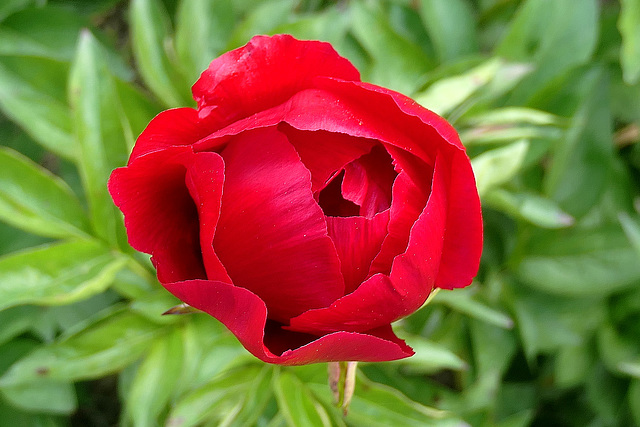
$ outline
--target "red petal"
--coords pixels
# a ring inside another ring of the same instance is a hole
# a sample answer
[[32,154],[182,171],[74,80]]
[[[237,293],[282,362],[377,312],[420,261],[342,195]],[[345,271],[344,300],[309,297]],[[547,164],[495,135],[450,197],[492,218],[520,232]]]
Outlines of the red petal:
[[285,322],[291,317],[312,308],[325,307],[343,294],[344,285],[340,272],[340,266],[334,245],[328,236],[323,213],[313,198],[309,173],[285,136],[274,128],[242,133],[221,152],[226,166],[225,181],[221,213],[214,242],[214,248],[235,284],[249,289],[265,301],[269,310],[269,318]]
[[191,108],[178,108],[164,111],[157,115],[149,124],[138,138],[132,152],[131,156],[129,160],[129,164],[137,158],[154,151],[159,151],[171,146],[175,146],[190,145],[203,138],[210,133],[210,127],[204,122],[198,119],[198,112]]
[[312,190],[315,193],[323,188],[335,172],[341,170],[347,164],[370,152],[376,142],[368,139],[352,137],[346,134],[329,132],[320,130],[316,131],[301,131],[283,123],[279,126],[279,130],[286,134],[289,142],[293,145],[305,166],[311,172]]
[[126,167],[117,169],[111,175],[108,186],[115,203],[125,215],[125,222],[130,244],[137,250],[151,254],[161,282],[175,281],[206,277],[202,261],[199,240],[199,230],[197,209],[186,187],[185,178],[187,167],[193,160],[194,154],[189,147],[174,147],[137,158]]
[[397,174],[393,167],[391,158],[384,148],[377,145],[369,153],[346,165],[344,178],[342,184],[342,193],[344,198],[353,202],[360,206],[360,216],[371,218],[376,214],[389,208],[391,204],[392,192],[392,186]]
[[383,240],[387,233],[387,226],[389,219],[389,210],[376,214],[372,219],[361,217],[326,217],[328,232],[336,247],[341,263],[341,269],[345,284],[345,294],[353,292],[368,275],[372,261],[380,249]]
[[440,268],[436,282],[436,286],[441,288],[450,289],[469,285],[477,273],[482,250],[483,230],[481,206],[471,166],[465,154],[457,152],[450,161],[451,174],[449,186],[449,200],[445,236]]
[[232,282],[214,250],[213,243],[216,228],[219,220],[224,178],[224,162],[221,156],[216,153],[203,152],[194,154],[194,160],[187,172],[185,181],[191,196],[197,208],[199,221],[200,237],[200,247],[205,268],[209,279]]
[[312,87],[313,79],[318,76],[333,77],[346,80],[359,80],[359,73],[348,60],[338,55],[329,43],[310,41],[299,41],[288,35],[277,35],[272,37],[256,36],[245,46],[226,53],[214,60],[193,86],[193,94],[201,111],[201,117],[208,116],[217,123],[217,129],[239,120],[283,103],[299,91]]
[[394,259],[390,275],[377,274],[369,278],[353,292],[341,298],[327,308],[311,310],[291,319],[289,329],[300,332],[321,334],[341,330],[359,332],[390,323],[415,311],[422,305],[433,288],[438,272],[442,250],[447,208],[446,189],[448,174],[446,167],[439,157],[435,168],[431,193],[428,203],[411,230],[407,251]]
[[[267,327],[267,310],[265,304],[259,297],[248,290],[221,282],[201,280],[194,280],[183,282],[165,284],[166,288],[182,301],[215,317],[232,332],[246,349],[259,359],[269,363],[285,365],[298,365],[334,361],[363,361],[374,362],[394,360],[412,356],[413,352],[404,342],[393,335],[388,325],[365,333],[339,332],[320,337],[299,347],[300,335],[292,334],[279,328]],[[265,345],[265,341],[279,347],[277,354]],[[282,348],[288,348],[283,353],[279,353]]]

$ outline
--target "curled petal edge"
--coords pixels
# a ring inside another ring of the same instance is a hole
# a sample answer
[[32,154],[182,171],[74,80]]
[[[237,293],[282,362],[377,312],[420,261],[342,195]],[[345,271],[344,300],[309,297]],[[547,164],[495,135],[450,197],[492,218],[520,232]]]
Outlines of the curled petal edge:
[[184,302],[215,317],[229,329],[246,349],[259,359],[265,362],[282,365],[300,365],[325,362],[344,361],[360,361],[375,362],[395,360],[408,357],[414,354],[413,350],[393,334],[389,324],[366,333],[337,332],[322,336],[298,348],[286,350],[280,355],[272,353],[264,343],[267,318],[267,310],[263,301],[256,295],[246,289],[222,282],[203,280],[190,280],[164,284],[166,289]]

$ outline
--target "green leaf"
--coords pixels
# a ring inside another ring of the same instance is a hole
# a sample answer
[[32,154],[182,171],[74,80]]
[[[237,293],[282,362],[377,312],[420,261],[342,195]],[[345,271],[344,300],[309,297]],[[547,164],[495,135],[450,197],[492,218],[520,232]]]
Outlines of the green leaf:
[[608,79],[604,71],[596,68],[590,71],[585,78],[586,95],[579,109],[576,113],[564,140],[556,145],[549,170],[545,177],[545,191],[552,198],[567,212],[577,217],[584,215],[600,198],[606,186],[611,168],[613,151],[612,136],[612,118],[609,104]]
[[1,21],[12,14],[30,5],[35,0],[5,0],[0,6],[0,21]]
[[139,71],[146,84],[161,101],[168,107],[175,107],[187,105],[191,103],[187,90],[186,84],[171,62],[168,52],[173,54],[170,36],[171,26],[169,18],[161,0],[135,0],[131,2],[130,11],[131,38],[133,51]]
[[252,393],[252,386],[260,376],[265,375],[270,368],[251,365],[226,372],[198,388],[192,388],[190,392],[179,399],[173,406],[166,421],[166,425],[178,425],[182,427],[201,425],[204,420],[211,422],[220,421],[228,415],[239,411],[247,394]]
[[438,55],[439,62],[449,62],[478,51],[478,46],[476,30],[476,22],[470,3],[465,0],[451,0],[447,1],[435,0],[421,0],[420,5],[420,15]]
[[95,241],[87,240],[78,240],[63,243],[53,244],[35,248],[0,258],[0,309],[22,304],[32,303],[46,305],[56,305],[72,303],[104,291],[112,282],[117,271],[125,265],[126,259],[113,253]]
[[98,236],[113,245],[117,243],[118,236],[125,233],[120,218],[108,192],[106,184],[111,172],[114,168],[125,164],[129,153],[121,124],[121,111],[114,87],[114,81],[104,57],[104,51],[89,31],[82,31],[75,59],[71,71],[68,91],[70,101],[74,114],[75,133],[78,150],[78,165],[89,204],[91,221],[93,228]]
[[44,7],[28,8],[12,15],[0,24],[0,55],[13,55],[43,57],[63,61],[69,61],[73,56],[78,34],[81,28],[88,24],[83,17],[66,8],[49,5]]
[[38,308],[31,306],[19,306],[0,311],[0,324],[2,325],[2,329],[0,329],[0,346],[6,342],[28,330],[34,322],[34,320],[39,312]]
[[635,285],[640,278],[640,266],[636,252],[620,229],[608,227],[596,230],[567,229],[538,234],[527,254],[521,261],[517,268],[517,275],[525,282],[536,288],[553,294],[578,296],[587,295],[597,296],[607,295]]
[[183,358],[182,331],[179,327],[155,341],[137,370],[136,374],[130,386],[129,392],[125,399],[125,417],[129,419],[133,425],[141,427],[158,425],[159,417],[172,395],[176,383],[180,380]]
[[619,220],[626,235],[637,254],[640,258],[640,225],[637,220],[632,219],[630,215],[625,212],[620,212],[618,216]]
[[458,311],[472,317],[487,323],[506,329],[511,329],[513,326],[513,321],[509,316],[482,303],[473,298],[473,290],[468,289],[459,289],[451,291],[447,290],[441,290],[434,298],[433,303],[438,303],[446,305],[454,310]]
[[445,116],[459,106],[482,87],[487,84],[495,77],[503,62],[498,59],[492,59],[481,64],[462,74],[456,76],[443,78],[434,82],[424,91],[414,96],[414,98],[418,103],[440,115]]
[[628,395],[628,399],[632,414],[635,424],[640,425],[640,380],[637,379],[632,381],[629,390]]
[[26,231],[43,236],[53,237],[86,236],[88,221],[80,203],[64,181],[57,177],[19,153],[7,148],[0,147],[0,168],[3,172],[0,176],[0,219]]
[[[250,38],[257,34],[271,34],[273,29],[289,21],[295,8],[296,0],[269,0],[263,1],[256,5],[255,1],[248,4],[248,13],[240,23],[235,26],[225,50],[231,50],[246,44]],[[234,10],[237,3],[234,1]]]
[[420,47],[395,32],[388,21],[387,14],[374,3],[352,2],[350,10],[352,14],[352,32],[356,38],[373,60],[373,64],[368,79],[374,83],[393,89],[406,94],[410,94],[418,88],[421,79],[431,66],[429,59]]
[[504,37],[495,50],[498,55],[509,60],[522,61],[532,60],[537,68],[522,81],[515,90],[509,103],[513,105],[521,105],[526,103],[538,92],[568,70],[587,61],[595,49],[598,36],[598,14],[599,8],[597,0],[528,0],[521,5]]
[[483,200],[486,204],[518,218],[522,219],[543,228],[555,229],[568,227],[574,224],[574,218],[562,210],[554,201],[538,195],[530,193],[512,193],[502,189],[495,189],[488,192]]
[[37,349],[14,364],[0,379],[0,388],[12,387],[21,384],[27,384],[46,379],[53,381],[73,381],[99,378],[117,372],[137,360],[149,347],[156,337],[164,332],[159,326],[135,314],[121,311],[97,322],[89,327],[63,340]]
[[478,114],[472,116],[465,119],[464,124],[468,126],[497,125],[525,124],[541,126],[560,126],[565,124],[565,120],[553,114],[543,111],[535,109],[523,107],[505,107],[494,109]]
[[223,52],[234,27],[235,17],[231,0],[185,0],[179,3],[176,19],[176,28],[175,37],[177,54],[181,64],[185,70],[189,80],[195,82],[201,73],[208,67],[209,63]]
[[621,0],[621,9],[618,22],[618,26],[622,39],[622,47],[620,51],[620,60],[623,72],[624,80],[627,84],[632,85],[636,83],[640,80],[640,0]]
[[2,397],[15,406],[21,409],[29,411],[44,412],[62,414],[70,414],[76,411],[77,407],[77,402],[75,390],[73,384],[66,382],[51,381],[46,379],[27,384],[19,384],[14,386],[2,387],[0,389]]
[[467,363],[445,346],[418,336],[406,336],[406,333],[403,337],[411,346],[416,353],[411,357],[390,363],[401,365],[409,372],[423,374],[431,374],[445,369],[460,370],[464,370],[468,368]]
[[[72,122],[69,107],[51,94],[43,92],[33,82],[26,79],[24,75],[20,74],[20,70],[13,70],[6,65],[6,58],[1,58],[0,63],[0,107],[5,114],[24,128],[31,137],[43,146],[57,154],[68,159],[75,158],[72,130]],[[52,80],[57,67],[50,62],[31,62],[25,65],[37,66],[44,71],[49,71]]]
[[[462,421],[453,417],[447,412],[428,407],[411,400],[397,390],[387,386],[370,381],[359,371],[357,375],[355,392],[350,405],[348,419],[349,425],[366,427],[411,426],[423,426],[452,427],[462,425]],[[326,383],[308,383],[307,385],[318,399],[322,400],[326,406],[332,405],[330,392]]]
[[489,190],[510,181],[520,170],[522,166],[529,147],[529,142],[526,140],[521,140],[506,146],[489,150],[471,160],[478,190],[481,197],[487,194]]
[[328,414],[321,404],[316,400],[314,396],[303,384],[296,376],[289,372],[285,371],[275,375],[274,381],[274,391],[278,404],[279,409],[286,419],[287,423],[290,427],[325,426],[331,426],[331,422]]

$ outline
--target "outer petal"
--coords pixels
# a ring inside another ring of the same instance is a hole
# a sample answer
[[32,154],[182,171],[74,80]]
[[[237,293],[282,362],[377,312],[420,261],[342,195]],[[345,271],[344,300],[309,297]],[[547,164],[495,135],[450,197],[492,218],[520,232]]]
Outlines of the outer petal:
[[359,73],[348,60],[338,55],[329,43],[310,41],[299,41],[288,35],[277,35],[272,37],[256,36],[246,45],[240,48],[226,53],[214,60],[193,87],[193,95],[197,102],[201,117],[208,116],[217,123],[218,129],[238,120],[283,103],[296,93],[311,87],[314,77],[325,76],[348,80],[359,80]]
[[440,268],[436,282],[436,286],[441,288],[450,289],[469,285],[477,273],[482,252],[483,230],[482,215],[480,203],[471,166],[465,155],[456,153],[450,161],[451,175],[449,201],[445,235]]
[[390,275],[376,274],[363,283],[353,292],[336,301],[330,307],[308,311],[290,321],[290,330],[310,333],[327,333],[338,330],[362,331],[374,327],[388,324],[417,310],[424,302],[434,286],[438,272],[443,243],[444,229],[447,212],[447,188],[448,174],[444,163],[438,160],[435,167],[431,194],[424,210],[412,228],[406,252],[398,256],[394,260]]
[[[238,339],[246,349],[258,358],[269,363],[285,365],[298,365],[343,360],[376,362],[400,359],[413,355],[413,351],[392,333],[388,325],[363,333],[338,332],[320,337],[307,336],[307,342],[300,346],[300,337],[294,337],[289,348],[279,354],[280,349],[285,347],[290,333],[279,329],[267,326],[267,310],[263,301],[249,290],[221,282],[201,280],[193,280],[184,282],[172,283],[165,285],[168,290],[184,302],[207,313],[221,321]],[[275,353],[266,345],[264,341],[276,343],[279,352]],[[281,336],[269,336],[280,333],[284,334]]]
[[173,146],[190,145],[211,133],[210,127],[205,121],[198,119],[198,113],[195,109],[189,108],[178,108],[164,111],[157,115],[148,125],[138,138],[129,159],[129,163],[142,156],[151,152],[158,151]]
[[236,285],[249,289],[265,301],[269,310],[269,318],[286,323],[289,318],[312,308],[324,307],[343,295],[344,287],[338,258],[334,245],[328,236],[323,213],[312,196],[310,175],[286,137],[274,128],[242,133],[221,152],[226,166],[224,191],[220,217],[214,241],[215,250]]
[[127,167],[116,169],[111,175],[108,186],[115,203],[125,215],[125,223],[130,243],[135,249],[151,254],[161,282],[175,281],[206,277],[200,249],[198,215],[197,210],[185,183],[186,168],[193,162],[195,156],[190,147],[174,147],[138,158]]

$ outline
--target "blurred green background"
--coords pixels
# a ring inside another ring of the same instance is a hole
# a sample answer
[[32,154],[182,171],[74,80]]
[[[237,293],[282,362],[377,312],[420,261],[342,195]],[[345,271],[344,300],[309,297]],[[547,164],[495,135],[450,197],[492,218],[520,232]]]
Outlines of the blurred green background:
[[[233,0],[3,0],[0,4],[0,360],[0,424],[10,426],[298,426],[314,425],[360,426],[631,426],[640,424],[640,0],[391,0],[385,1]],[[265,365],[250,356],[218,322],[204,315],[159,316],[178,302],[158,285],[147,257],[128,248],[120,215],[105,189],[110,170],[125,164],[136,137],[155,114],[168,107],[191,106],[190,87],[212,59],[262,33],[290,33],[299,38],[327,40],[358,67],[364,80],[403,92],[452,121],[471,155],[483,203],[486,235],[480,275],[470,288],[439,292],[425,308],[397,324],[397,331],[418,353],[403,361],[360,365],[356,394],[346,419],[332,406],[324,364],[290,369]]]

